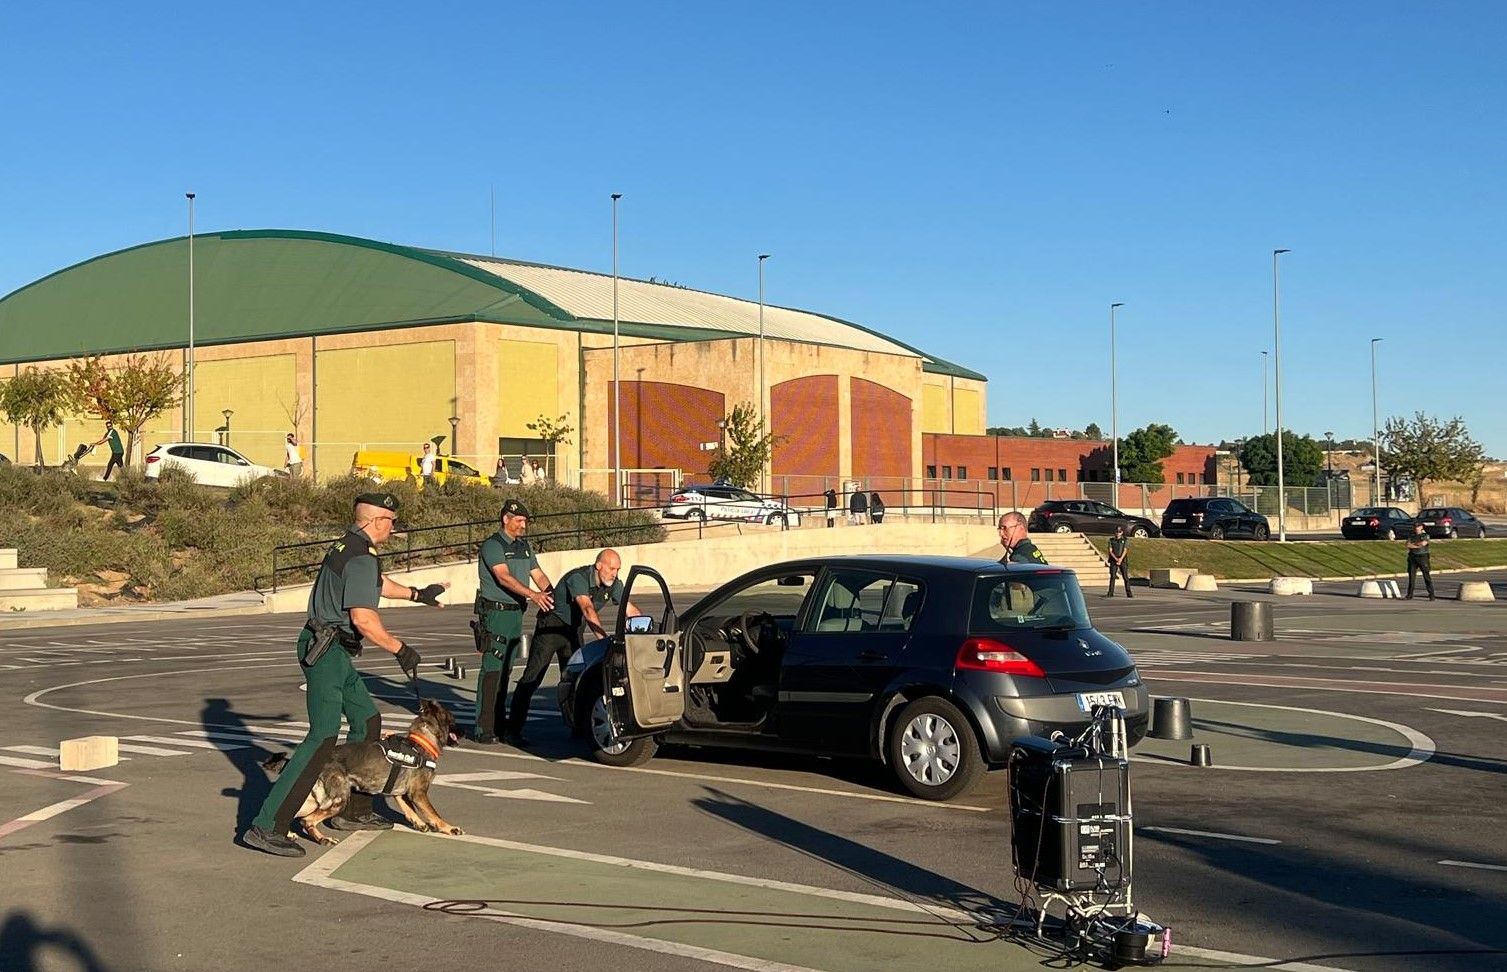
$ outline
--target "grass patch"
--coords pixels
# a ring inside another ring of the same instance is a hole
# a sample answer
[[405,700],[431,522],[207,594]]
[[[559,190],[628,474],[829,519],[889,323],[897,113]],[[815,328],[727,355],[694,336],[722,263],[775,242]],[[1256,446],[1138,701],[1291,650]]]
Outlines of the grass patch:
[[[1147,577],[1152,568],[1184,567],[1221,578],[1247,578],[1269,576],[1328,577],[1406,572],[1406,553],[1404,541],[1344,541],[1260,542],[1148,539],[1131,541],[1129,559],[1131,576]],[[1493,539],[1433,540],[1430,545],[1432,569],[1461,569],[1507,565],[1507,540]],[[1088,538],[1101,552],[1107,552],[1108,537]]]
[[[478,543],[495,529],[499,509],[505,497],[521,498],[535,516],[530,531],[542,551],[662,541],[664,532],[651,512],[612,510],[602,495],[553,485],[502,490],[452,483],[420,490],[411,482],[376,484],[365,478],[345,477],[322,484],[282,477],[266,478],[228,491],[201,486],[177,470],[166,470],[158,481],[130,469],[114,483],[100,483],[56,471],[0,466],[0,547],[17,547],[22,565],[48,568],[50,583],[79,587],[81,604],[191,599],[250,589],[271,577],[273,549],[282,544],[328,540],[349,526],[355,495],[378,489],[394,492],[400,500],[400,524],[412,534],[395,536],[383,551],[389,565],[420,565],[463,556],[454,547]],[[401,557],[406,548],[446,546],[451,548]],[[485,520],[481,526],[435,530],[427,528]],[[319,561],[323,551],[316,547],[296,559]],[[283,576],[284,584],[300,578]]]

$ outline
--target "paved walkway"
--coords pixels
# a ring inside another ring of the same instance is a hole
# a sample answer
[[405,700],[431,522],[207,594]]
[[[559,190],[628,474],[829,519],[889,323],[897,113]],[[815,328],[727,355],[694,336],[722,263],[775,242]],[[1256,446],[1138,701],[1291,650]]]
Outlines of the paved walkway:
[[40,627],[150,621],[191,617],[219,617],[266,613],[263,595],[254,591],[233,593],[189,601],[152,603],[129,603],[40,612],[12,612],[0,615],[0,631]]

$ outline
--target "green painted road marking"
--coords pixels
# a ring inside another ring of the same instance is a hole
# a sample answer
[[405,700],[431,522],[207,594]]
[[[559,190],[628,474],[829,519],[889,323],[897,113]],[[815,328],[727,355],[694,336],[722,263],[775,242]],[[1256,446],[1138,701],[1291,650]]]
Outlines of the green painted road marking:
[[[1007,972],[1039,969],[1044,956],[1021,946],[997,940],[957,907],[827,889],[482,837],[440,838],[398,831],[352,835],[297,876],[304,883],[368,895],[448,914],[460,914],[762,972],[869,972],[875,968]],[[1163,967],[1221,967],[1313,968],[1202,950],[1177,948]]]
[[1187,764],[1192,743],[1209,744],[1215,769],[1284,772],[1349,772],[1403,768],[1425,761],[1436,751],[1432,740],[1411,727],[1366,717],[1306,708],[1214,700],[1190,699],[1193,739],[1176,741],[1147,738],[1134,750],[1135,757]]

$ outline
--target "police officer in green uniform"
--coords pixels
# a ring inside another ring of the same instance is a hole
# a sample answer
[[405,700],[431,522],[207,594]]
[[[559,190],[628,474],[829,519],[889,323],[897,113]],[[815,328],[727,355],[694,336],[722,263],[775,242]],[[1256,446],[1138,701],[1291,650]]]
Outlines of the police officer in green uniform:
[[[539,612],[534,634],[529,646],[524,672],[514,691],[505,740],[517,746],[528,745],[523,733],[532,696],[542,681],[551,659],[555,659],[562,674],[570,657],[580,646],[580,629],[583,622],[597,639],[608,637],[599,613],[608,604],[623,604],[623,582],[618,578],[622,560],[615,550],[603,549],[592,564],[580,566],[566,573],[556,586],[553,610]],[[642,612],[629,602],[625,611],[630,618]]]
[[1422,573],[1428,596],[1431,601],[1435,599],[1435,592],[1430,570],[1429,537],[1422,523],[1414,523],[1414,532],[1406,541],[1408,582],[1406,598],[1411,600],[1414,596],[1415,582],[1418,572]]
[[[479,588],[475,605],[476,618],[472,623],[478,651],[482,654],[476,690],[476,718],[472,737],[477,743],[488,744],[498,742],[498,731],[506,725],[506,685],[523,632],[523,612],[531,602],[543,613],[554,609],[553,586],[540,567],[533,548],[524,537],[530,512],[519,500],[509,499],[502,505],[500,516],[500,530],[482,543],[478,557]],[[530,579],[538,590],[529,589]]]
[[1125,527],[1121,525],[1116,527],[1113,535],[1108,542],[1109,578],[1109,590],[1105,597],[1113,597],[1117,576],[1123,580],[1125,598],[1132,598],[1127,562],[1129,539],[1126,534]]
[[998,525],[998,529],[1005,554],[1000,560],[1001,564],[1018,563],[1029,563],[1046,564],[1047,560],[1029,538],[1026,518],[1018,512],[1011,511],[1001,515]]
[[[307,622],[297,641],[297,654],[306,683],[306,702],[311,729],[292,755],[242,840],[249,846],[278,856],[301,857],[305,849],[287,836],[295,816],[335,748],[343,714],[349,727],[348,743],[380,737],[380,715],[353,664],[365,638],[394,655],[401,669],[411,679],[417,676],[420,654],[386,630],[377,613],[379,597],[417,601],[436,606],[447,585],[434,583],[420,590],[382,576],[376,548],[392,534],[399,501],[389,493],[368,493],[356,497],[353,525],[327,552],[310,594]],[[345,812],[327,824],[339,830],[390,829],[392,824],[374,813],[369,795],[353,793]]]

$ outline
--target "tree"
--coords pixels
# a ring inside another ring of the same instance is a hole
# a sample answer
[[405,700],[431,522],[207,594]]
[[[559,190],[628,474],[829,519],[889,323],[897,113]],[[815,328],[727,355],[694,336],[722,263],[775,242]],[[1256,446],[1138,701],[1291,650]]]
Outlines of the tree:
[[1458,481],[1474,485],[1482,475],[1485,449],[1470,437],[1462,419],[1457,416],[1445,423],[1418,411],[1412,421],[1397,417],[1388,418],[1383,431],[1382,463],[1391,477],[1405,477],[1416,483],[1418,500],[1425,503],[1424,484],[1430,481]]
[[1028,435],[1032,437],[1040,437],[1044,434],[1042,428],[1034,417],[1031,419],[1027,428]]
[[769,462],[777,437],[765,431],[751,404],[742,403],[735,406],[727,421],[723,439],[708,465],[707,474],[715,480],[724,479],[740,487],[747,487],[756,483],[765,465]]
[[542,413],[533,422],[525,423],[526,428],[536,433],[539,438],[553,445],[563,443],[568,445],[571,441],[569,437],[574,431],[573,427],[566,423],[567,416],[563,414],[554,419],[549,418]]
[[1026,428],[1018,426],[1011,427],[990,427],[985,430],[988,435],[1004,437],[1026,437],[1030,434]]
[[130,464],[136,441],[146,423],[179,404],[183,400],[184,376],[171,363],[167,355],[132,354],[116,369],[108,369],[98,356],[69,363],[68,378],[75,401],[87,412],[111,421],[127,432],[126,463]]
[[[1286,485],[1301,486],[1315,485],[1325,464],[1325,450],[1310,435],[1299,436],[1291,430],[1284,429],[1282,438],[1283,450],[1283,480]],[[1276,436],[1272,433],[1248,439],[1240,451],[1239,457],[1252,485],[1265,486],[1277,486],[1277,473]]]
[[1102,430],[1096,423],[1091,422],[1086,427],[1084,431],[1084,436],[1091,440],[1102,441],[1104,437]]
[[1174,454],[1177,432],[1169,425],[1153,423],[1133,431],[1121,439],[1119,451],[1122,481],[1134,483],[1163,483],[1165,479],[1161,461]]
[[0,387],[0,407],[9,422],[29,428],[35,436],[35,464],[38,469],[43,467],[42,433],[61,423],[73,400],[67,376],[62,371],[41,371],[34,367],[30,367]]

